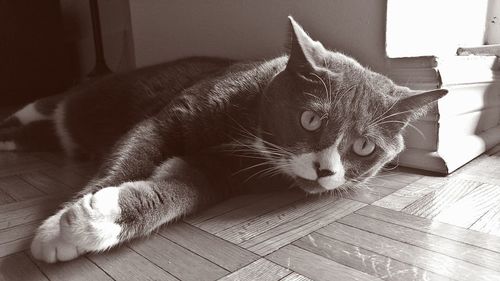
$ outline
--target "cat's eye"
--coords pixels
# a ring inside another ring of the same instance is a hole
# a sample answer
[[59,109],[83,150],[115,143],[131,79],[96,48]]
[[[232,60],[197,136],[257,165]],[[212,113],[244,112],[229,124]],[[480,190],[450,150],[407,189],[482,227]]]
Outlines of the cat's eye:
[[304,111],[301,116],[300,123],[301,121],[301,125],[305,130],[310,131],[314,131],[321,127],[322,122],[321,118],[319,115],[312,111]]
[[368,156],[374,152],[375,148],[375,144],[371,141],[365,138],[360,138],[356,139],[352,147],[353,150],[357,155],[362,156]]

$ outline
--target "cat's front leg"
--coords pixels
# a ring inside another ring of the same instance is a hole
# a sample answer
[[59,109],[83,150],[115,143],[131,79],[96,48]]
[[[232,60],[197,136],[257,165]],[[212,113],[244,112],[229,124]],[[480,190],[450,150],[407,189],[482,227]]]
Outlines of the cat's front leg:
[[37,259],[49,262],[65,261],[75,258],[84,253],[105,250],[123,241],[148,234],[159,226],[189,214],[202,207],[217,201],[220,197],[211,189],[211,185],[202,172],[181,158],[171,158],[160,165],[151,177],[144,181],[138,181],[126,182],[116,187],[108,187],[101,189],[94,193],[89,192],[45,221],[39,229],[32,243],[31,249],[33,256]]

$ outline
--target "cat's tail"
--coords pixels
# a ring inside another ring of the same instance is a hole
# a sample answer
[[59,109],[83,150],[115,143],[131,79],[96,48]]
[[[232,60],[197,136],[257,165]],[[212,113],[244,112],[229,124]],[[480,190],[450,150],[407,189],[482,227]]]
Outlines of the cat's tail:
[[23,150],[28,151],[53,150],[59,148],[59,144],[58,139],[55,133],[54,124],[54,114],[58,104],[64,99],[62,94],[39,99],[25,106],[0,122],[0,151],[8,151]]

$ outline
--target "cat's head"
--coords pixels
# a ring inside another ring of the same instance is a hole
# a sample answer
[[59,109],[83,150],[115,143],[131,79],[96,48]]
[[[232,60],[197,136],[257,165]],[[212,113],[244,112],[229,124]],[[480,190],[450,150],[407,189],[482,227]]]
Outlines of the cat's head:
[[413,93],[408,88],[397,86],[389,79],[362,66],[354,59],[340,53],[326,50],[321,43],[312,40],[294,20],[290,18],[292,42],[286,68],[273,78],[263,96],[260,115],[261,136],[262,140],[257,144],[267,157],[279,170],[293,178],[300,188],[310,193],[318,193],[354,185],[371,177],[403,150],[404,146],[402,132],[409,122],[419,117],[426,112],[430,104],[446,94],[447,90],[437,90],[421,93]]

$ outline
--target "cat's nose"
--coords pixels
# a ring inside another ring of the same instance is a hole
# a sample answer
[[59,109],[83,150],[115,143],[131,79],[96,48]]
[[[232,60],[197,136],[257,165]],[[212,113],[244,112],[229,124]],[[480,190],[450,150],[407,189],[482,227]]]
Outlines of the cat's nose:
[[326,177],[335,175],[335,172],[332,171],[328,169],[321,169],[320,164],[318,162],[314,162],[314,167],[316,171],[318,178]]

